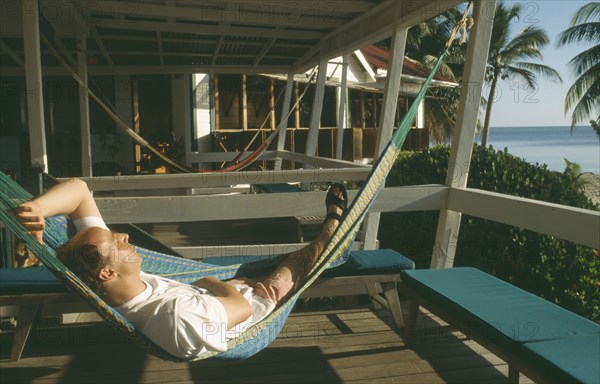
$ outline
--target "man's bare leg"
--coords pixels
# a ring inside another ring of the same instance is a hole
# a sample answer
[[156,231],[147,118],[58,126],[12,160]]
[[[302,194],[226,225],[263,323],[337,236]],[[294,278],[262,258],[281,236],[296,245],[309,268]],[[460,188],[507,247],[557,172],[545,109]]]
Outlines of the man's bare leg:
[[[308,274],[327,244],[330,238],[340,224],[339,220],[335,218],[330,218],[325,220],[322,231],[315,240],[305,247],[289,254],[286,258],[273,272],[267,279],[273,278],[278,275],[278,278],[286,279],[292,282],[296,285],[304,279]],[[341,217],[343,214],[343,210],[335,204],[330,204],[327,207],[327,213],[335,213]],[[329,190],[342,201],[344,198],[342,191],[338,188],[334,186]]]

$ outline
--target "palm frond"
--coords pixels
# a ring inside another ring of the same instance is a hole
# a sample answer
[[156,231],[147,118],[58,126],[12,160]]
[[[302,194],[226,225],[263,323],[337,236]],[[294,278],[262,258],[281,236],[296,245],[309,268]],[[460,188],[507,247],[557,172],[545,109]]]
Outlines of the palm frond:
[[570,60],[568,64],[571,69],[576,76],[583,74],[600,61],[600,43],[578,54]]
[[569,44],[574,43],[590,42],[591,43],[596,42],[600,40],[600,22],[590,22],[583,24],[573,26],[564,31],[560,33],[556,45],[559,47]]
[[573,43],[580,42],[591,42],[591,43],[600,41],[600,2],[590,2],[577,10],[572,19],[569,28],[561,33],[557,42],[558,47]]
[[600,82],[594,82],[579,99],[572,112],[572,127],[579,123],[588,122],[598,116],[600,103]]
[[513,78],[519,78],[525,81],[529,87],[533,88],[537,88],[537,80],[534,72],[530,71],[530,70],[513,66],[507,66],[504,70],[505,76]]
[[600,2],[591,2],[578,9],[578,10],[573,17],[571,21],[571,26],[572,26],[588,22],[590,20],[600,20]]
[[548,44],[549,40],[547,33],[541,28],[529,26],[524,29],[512,39],[508,42],[506,46],[502,51],[501,55],[503,60],[509,62],[525,58],[540,59],[542,56],[540,48]]
[[568,91],[565,100],[565,112],[571,109],[578,101],[595,84],[600,84],[600,78],[598,74],[600,71],[600,62],[578,77]]
[[547,79],[558,82],[562,82],[562,79],[559,73],[554,69],[546,65],[536,63],[524,62],[516,62],[512,65],[519,68],[525,69],[532,72],[536,75],[540,75]]

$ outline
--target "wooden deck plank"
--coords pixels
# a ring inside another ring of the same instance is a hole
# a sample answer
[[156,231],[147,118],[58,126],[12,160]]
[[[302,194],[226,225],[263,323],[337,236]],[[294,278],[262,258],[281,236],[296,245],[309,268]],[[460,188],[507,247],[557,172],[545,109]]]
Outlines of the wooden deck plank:
[[7,362],[10,337],[2,334],[0,372],[2,384],[11,383],[131,382],[148,383],[226,383],[243,381],[247,383],[316,382],[341,383],[372,382],[448,382],[497,383],[506,381],[507,365],[480,346],[458,334],[451,328],[430,318],[423,322],[422,337],[409,346],[405,345],[400,332],[394,329],[391,316],[384,310],[375,312],[363,309],[328,309],[316,312],[294,312],[290,317],[282,334],[272,345],[252,358],[236,362],[206,361],[194,363],[175,363],[161,360],[145,353],[121,339],[107,326],[61,328],[57,330],[38,330],[33,333],[20,362]]

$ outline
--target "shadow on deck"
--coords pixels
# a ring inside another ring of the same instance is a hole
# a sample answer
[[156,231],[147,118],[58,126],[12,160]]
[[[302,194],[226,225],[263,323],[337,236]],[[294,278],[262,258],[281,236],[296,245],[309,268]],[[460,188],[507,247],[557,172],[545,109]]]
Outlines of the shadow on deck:
[[393,329],[391,316],[385,311],[373,311],[366,309],[349,308],[344,309],[313,311],[296,311],[290,317],[282,333],[272,345],[258,354],[246,360],[230,362],[218,361],[204,361],[193,363],[175,363],[161,360],[139,350],[104,324],[85,326],[39,329],[32,333],[20,363],[7,362],[12,336],[9,332],[2,335],[0,350],[0,379],[2,383],[88,383],[92,382],[113,383],[283,383],[340,383],[363,382],[440,383],[444,382],[505,383],[508,368],[506,364],[483,348],[472,342],[432,316],[422,317],[415,343],[407,346],[398,332]]

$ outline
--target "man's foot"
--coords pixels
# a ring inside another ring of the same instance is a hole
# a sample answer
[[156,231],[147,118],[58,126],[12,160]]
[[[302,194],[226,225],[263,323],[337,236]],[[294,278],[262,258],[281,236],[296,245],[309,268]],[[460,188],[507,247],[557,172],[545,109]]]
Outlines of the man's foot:
[[341,184],[335,183],[328,190],[325,202],[326,206],[327,214],[324,224],[324,229],[330,229],[326,227],[334,226],[334,230],[341,222],[344,218],[348,200],[345,187]]

